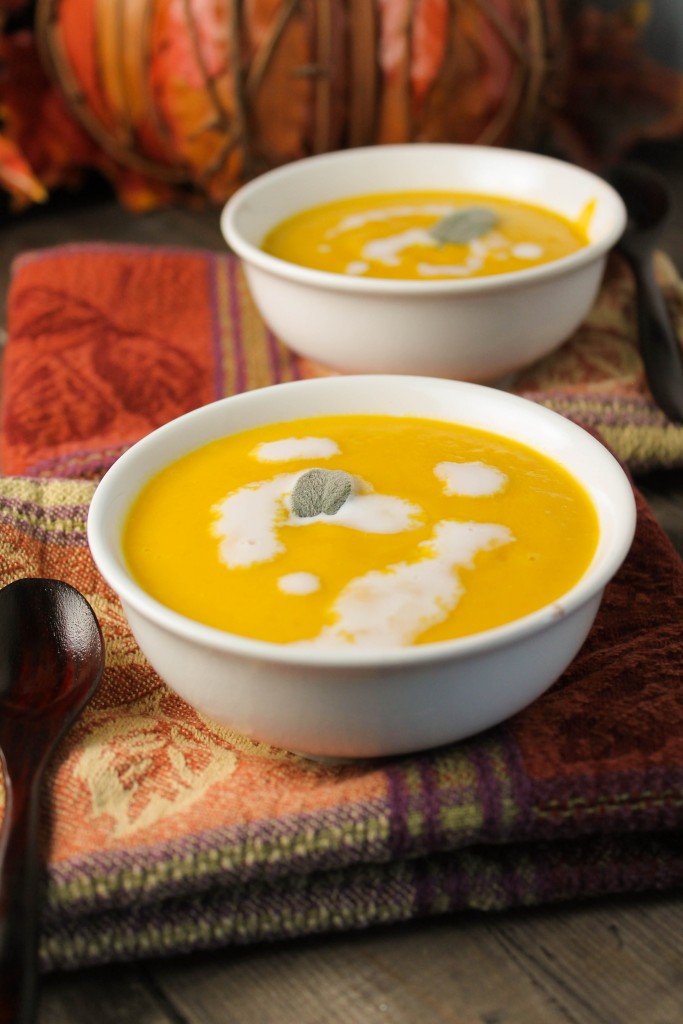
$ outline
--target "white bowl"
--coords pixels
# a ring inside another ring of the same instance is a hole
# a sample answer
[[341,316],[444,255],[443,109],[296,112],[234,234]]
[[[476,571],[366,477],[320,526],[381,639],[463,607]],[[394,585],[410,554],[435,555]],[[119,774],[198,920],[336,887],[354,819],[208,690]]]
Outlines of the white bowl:
[[[312,756],[354,758],[393,755],[448,743],[494,725],[529,704],[554,682],[578,652],[595,618],[604,588],[626,556],[635,528],[635,505],[631,486],[617,461],[594,437],[563,417],[522,398],[481,385],[418,377],[369,375],[330,377],[277,385],[237,395],[197,409],[157,429],[126,452],[105,475],[94,495],[88,519],[88,537],[95,563],[118,595],[140,648],[164,680],[201,713],[255,739]],[[122,553],[120,533],[131,503],[150,476],[175,459],[213,439],[262,424],[335,413],[368,413],[425,417],[471,425],[514,438],[561,462],[589,492],[599,517],[599,542],[594,558],[579,583],[553,604],[508,624],[460,639],[397,649],[332,651],[266,642],[231,634],[191,620],[155,601],[131,578]]]
[[[623,202],[613,188],[596,175],[566,162],[532,153],[482,146],[439,144],[409,144],[352,149],[306,158],[261,175],[234,194],[221,213],[221,228],[228,245],[241,259],[256,306],[272,331],[295,352],[338,371],[355,373],[378,372],[446,376],[469,381],[490,382],[503,377],[554,350],[578,327],[592,305],[600,285],[607,253],[623,232],[627,217]],[[594,199],[595,211],[589,227],[589,244],[574,254],[551,263],[496,276],[452,280],[408,281],[352,277],[306,268],[269,255],[260,248],[266,233],[283,219],[308,207],[356,194],[415,189],[447,189],[498,195],[537,204],[573,220]]]

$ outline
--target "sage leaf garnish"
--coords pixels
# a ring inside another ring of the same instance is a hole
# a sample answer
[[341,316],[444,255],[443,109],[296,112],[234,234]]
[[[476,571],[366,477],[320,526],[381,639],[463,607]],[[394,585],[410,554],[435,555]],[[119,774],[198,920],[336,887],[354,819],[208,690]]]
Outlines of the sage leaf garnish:
[[493,210],[483,206],[471,206],[456,211],[439,220],[429,229],[430,233],[440,245],[449,244],[464,244],[485,234],[497,225],[499,219]]
[[303,473],[298,479],[291,493],[291,508],[293,513],[300,518],[309,518],[321,514],[334,515],[354,491],[354,477],[345,471],[314,468]]

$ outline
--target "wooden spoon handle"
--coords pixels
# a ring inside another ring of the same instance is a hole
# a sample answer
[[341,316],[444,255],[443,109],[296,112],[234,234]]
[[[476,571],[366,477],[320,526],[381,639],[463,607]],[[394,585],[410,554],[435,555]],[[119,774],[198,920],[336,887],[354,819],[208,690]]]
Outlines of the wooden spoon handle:
[[652,260],[632,265],[637,288],[637,309],[640,349],[650,389],[657,403],[672,422],[683,422],[683,357],[661,289],[656,279]]
[[30,776],[25,772],[10,782],[4,758],[0,756],[5,784],[5,809],[0,835],[0,1024],[34,1024],[38,1000],[38,965],[39,909],[42,896],[39,848],[39,799],[41,770]]

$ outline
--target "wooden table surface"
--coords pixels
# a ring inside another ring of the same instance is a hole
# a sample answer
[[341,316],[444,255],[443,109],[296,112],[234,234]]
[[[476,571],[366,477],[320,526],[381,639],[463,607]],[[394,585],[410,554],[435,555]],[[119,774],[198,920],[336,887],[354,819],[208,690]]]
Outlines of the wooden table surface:
[[[655,896],[641,895],[496,914],[462,914],[342,935],[225,950],[216,953],[46,976],[43,982],[39,1024],[345,1024],[668,1024],[683,1023],[683,892]],[[216,212],[169,209],[142,215],[126,214],[102,185],[96,183],[76,196],[55,196],[46,207],[16,216],[4,213],[0,242],[0,298],[4,311],[11,259],[22,251],[67,242],[110,241],[223,249]],[[683,146],[650,144],[638,155],[667,175],[675,195],[675,210],[661,243],[683,272]],[[679,471],[653,475],[636,481],[679,550],[683,552],[683,474]]]

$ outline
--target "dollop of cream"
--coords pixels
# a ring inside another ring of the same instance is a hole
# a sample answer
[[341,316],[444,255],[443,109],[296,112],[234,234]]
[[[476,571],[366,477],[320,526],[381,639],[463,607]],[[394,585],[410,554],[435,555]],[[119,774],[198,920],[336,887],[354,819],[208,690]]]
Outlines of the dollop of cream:
[[302,571],[285,574],[279,577],[277,581],[278,588],[284,593],[292,595],[303,596],[316,592],[320,589],[321,582],[318,576],[313,573]]
[[359,260],[355,260],[348,263],[345,268],[345,273],[350,276],[359,276],[367,273],[370,269],[370,264],[365,261]]
[[211,525],[212,534],[219,540],[218,554],[221,561],[229,569],[244,568],[273,559],[286,548],[276,530],[277,521],[284,518],[283,495],[292,489],[298,474],[280,474],[269,480],[247,484],[231,493],[212,509],[215,518]]
[[456,606],[465,589],[457,572],[458,568],[472,568],[475,556],[480,552],[513,542],[514,536],[507,527],[499,524],[443,520],[435,525],[432,538],[418,545],[420,556],[417,560],[390,565],[384,570],[373,570],[352,580],[342,589],[330,609],[337,619],[322,629],[318,635],[310,639],[296,642],[297,646],[336,648],[352,646],[365,647],[400,647],[412,644],[426,629],[443,621]]
[[467,277],[472,275],[483,267],[483,259],[474,257],[466,259],[463,264],[445,264],[443,265],[427,263],[423,261],[417,264],[416,271],[420,278],[441,277]]
[[511,250],[513,256],[518,259],[522,259],[535,260],[540,259],[543,254],[543,248],[538,243],[519,243],[513,246]]
[[452,204],[434,203],[421,205],[407,204],[381,208],[372,208],[348,215],[340,219],[336,225],[325,233],[325,238],[332,239],[348,231],[355,231],[370,223],[390,220],[396,218],[410,217],[418,215],[442,218],[453,212],[455,208]]
[[413,228],[382,238],[369,241],[363,247],[361,251],[362,256],[365,261],[375,261],[383,263],[388,266],[400,266],[400,253],[412,246],[424,246],[431,247],[435,246],[435,241],[425,229]]
[[328,458],[341,453],[338,444],[332,439],[316,437],[305,437],[301,438],[286,438],[257,445],[250,454],[260,462],[285,462],[300,459],[309,459]]
[[434,470],[435,476],[444,484],[444,494],[471,497],[491,496],[501,491],[507,482],[508,478],[501,470],[480,461],[458,462],[443,461],[437,464]]

